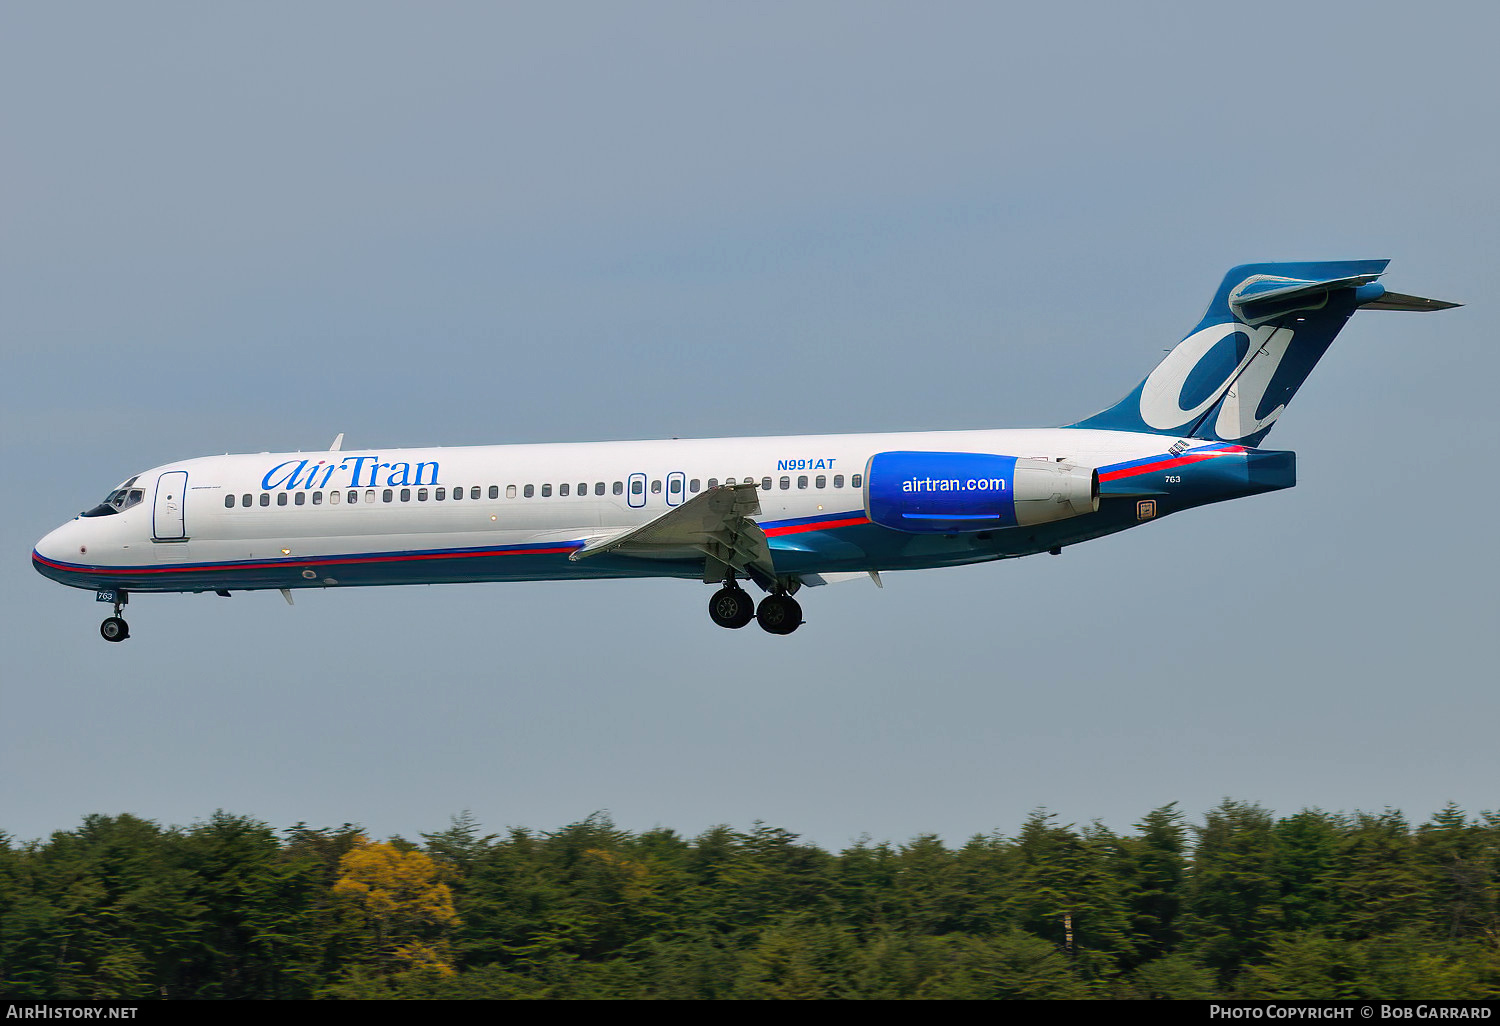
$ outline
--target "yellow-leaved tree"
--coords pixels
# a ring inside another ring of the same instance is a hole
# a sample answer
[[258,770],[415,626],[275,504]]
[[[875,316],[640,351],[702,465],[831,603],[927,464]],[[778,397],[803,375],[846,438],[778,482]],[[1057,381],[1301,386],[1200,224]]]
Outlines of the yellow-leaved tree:
[[448,885],[441,881],[441,868],[430,858],[418,850],[404,850],[391,844],[372,842],[361,836],[339,862],[340,875],[332,890],[361,918],[368,932],[380,969],[385,972],[424,969],[451,976],[449,933],[460,924]]

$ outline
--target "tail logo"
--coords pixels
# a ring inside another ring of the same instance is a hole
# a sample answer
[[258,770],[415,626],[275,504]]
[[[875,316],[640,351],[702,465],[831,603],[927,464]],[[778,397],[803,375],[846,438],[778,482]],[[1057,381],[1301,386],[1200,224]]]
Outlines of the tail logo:
[[[1281,414],[1284,404],[1258,420],[1255,414],[1294,336],[1293,329],[1268,325],[1256,328],[1234,320],[1204,328],[1185,338],[1147,378],[1142,387],[1139,403],[1141,420],[1153,429],[1166,432],[1189,427],[1222,400],[1213,431],[1220,440],[1230,441],[1249,436],[1267,427]],[[1222,356],[1215,358],[1222,366],[1199,367],[1220,343],[1238,333],[1247,336],[1249,343],[1237,364]],[[1199,380],[1219,376],[1218,384],[1193,408],[1182,407],[1182,395],[1190,379],[1196,375]]]

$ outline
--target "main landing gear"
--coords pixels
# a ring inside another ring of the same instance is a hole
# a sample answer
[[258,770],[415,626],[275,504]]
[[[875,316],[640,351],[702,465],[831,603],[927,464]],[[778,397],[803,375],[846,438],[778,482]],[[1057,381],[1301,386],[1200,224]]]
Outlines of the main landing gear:
[[746,626],[754,618],[767,633],[781,635],[791,634],[803,623],[801,606],[791,596],[780,590],[763,598],[757,607],[749,594],[731,578],[710,600],[709,613],[712,620],[721,627],[736,629]]
[[791,596],[784,594],[770,594],[761,600],[756,610],[756,619],[760,626],[769,633],[780,635],[790,634],[803,623],[801,606]]
[[709,614],[714,623],[724,628],[737,629],[746,626],[755,616],[754,601],[748,593],[731,581],[713,595],[709,604]]

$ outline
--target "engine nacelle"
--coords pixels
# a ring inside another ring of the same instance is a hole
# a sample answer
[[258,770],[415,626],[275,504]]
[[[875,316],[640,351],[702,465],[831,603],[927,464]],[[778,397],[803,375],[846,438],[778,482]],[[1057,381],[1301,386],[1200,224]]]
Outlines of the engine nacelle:
[[967,533],[1046,523],[1094,512],[1099,508],[1099,484],[1096,470],[1048,460],[977,453],[901,451],[875,454],[867,463],[864,495],[866,516],[875,524],[907,533]]

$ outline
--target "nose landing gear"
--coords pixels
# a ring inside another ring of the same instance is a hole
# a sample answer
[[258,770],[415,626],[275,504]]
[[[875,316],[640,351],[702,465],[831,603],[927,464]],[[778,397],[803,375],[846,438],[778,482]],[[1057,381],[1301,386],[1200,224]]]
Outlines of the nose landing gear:
[[100,626],[100,634],[106,641],[121,642],[130,636],[128,623],[121,617],[122,608],[128,601],[128,595],[124,590],[117,591],[102,591],[96,594],[96,599],[100,601],[108,601],[113,603],[114,614],[103,621]]

